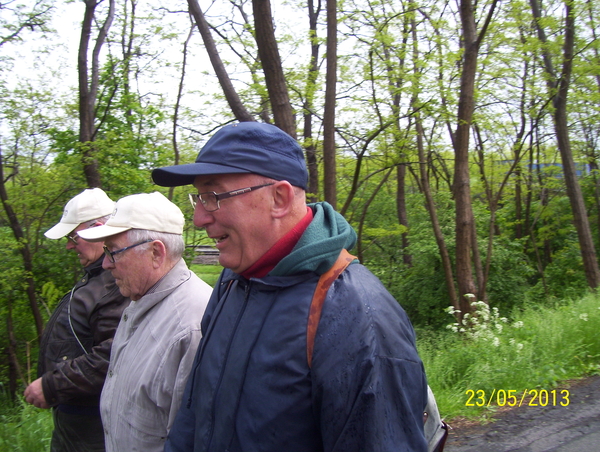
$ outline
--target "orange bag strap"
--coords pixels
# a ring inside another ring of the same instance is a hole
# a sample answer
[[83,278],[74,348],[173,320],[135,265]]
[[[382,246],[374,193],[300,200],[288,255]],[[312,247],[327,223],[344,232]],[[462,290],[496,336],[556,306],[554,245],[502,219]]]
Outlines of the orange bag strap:
[[352,261],[358,259],[349,253],[346,249],[342,249],[339,256],[334,264],[326,273],[322,274],[317,284],[311,303],[307,326],[307,359],[309,368],[311,367],[314,344],[315,337],[319,322],[324,301],[330,287],[333,283]]

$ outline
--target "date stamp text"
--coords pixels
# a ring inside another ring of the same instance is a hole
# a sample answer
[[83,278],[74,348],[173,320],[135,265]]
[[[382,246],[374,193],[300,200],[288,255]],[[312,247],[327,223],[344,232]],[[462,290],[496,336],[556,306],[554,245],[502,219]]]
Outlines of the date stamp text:
[[566,389],[554,389],[550,390],[542,389],[525,389],[522,393],[518,393],[517,390],[509,389],[495,389],[490,393],[480,389],[478,390],[469,389],[465,392],[467,399],[464,406],[473,407],[481,407],[494,405],[501,407],[507,406],[511,407],[520,406],[538,407],[555,406],[568,406],[570,402],[570,392]]

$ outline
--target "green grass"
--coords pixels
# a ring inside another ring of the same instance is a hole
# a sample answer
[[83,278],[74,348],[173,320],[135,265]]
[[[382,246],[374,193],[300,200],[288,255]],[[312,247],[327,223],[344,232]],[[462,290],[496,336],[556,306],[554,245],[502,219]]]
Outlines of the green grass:
[[[533,389],[550,391],[562,381],[600,373],[600,344],[597,333],[600,329],[600,296],[589,295],[579,300],[558,303],[549,307],[527,307],[519,312],[509,321],[492,312],[484,327],[478,327],[479,334],[470,337],[466,334],[449,330],[442,333],[422,334],[418,341],[419,352],[423,360],[430,384],[435,394],[442,416],[451,419],[455,417],[477,418],[481,420],[492,417],[500,405],[508,405],[516,400],[505,400],[503,396],[511,389],[519,401],[523,391]],[[485,398],[477,401],[478,392],[471,400],[472,407],[466,405],[473,391],[484,390]],[[487,404],[494,392],[496,396]]]
[[190,264],[190,270],[191,270],[212,287],[214,288],[220,274],[223,269],[223,267],[219,265],[212,265]]
[[49,450],[50,446],[51,433],[53,428],[53,423],[50,411],[38,409],[24,402],[22,399],[17,402],[13,402],[6,397],[0,396],[0,451],[5,452],[45,452]]

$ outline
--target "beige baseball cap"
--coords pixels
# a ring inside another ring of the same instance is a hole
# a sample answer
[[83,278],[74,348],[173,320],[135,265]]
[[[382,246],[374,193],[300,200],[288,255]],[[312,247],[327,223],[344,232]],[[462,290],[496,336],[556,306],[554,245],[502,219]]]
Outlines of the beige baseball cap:
[[182,212],[178,207],[159,192],[154,192],[147,194],[136,194],[124,197],[117,201],[112,215],[104,225],[82,230],[77,233],[84,239],[90,241],[101,239],[124,232],[131,229],[138,229],[182,235],[185,220]]
[[87,189],[71,199],[64,208],[63,214],[60,222],[50,229],[45,232],[45,236],[51,239],[59,239],[67,235],[81,224],[93,220],[109,215],[114,211],[115,204],[101,188],[93,188]]

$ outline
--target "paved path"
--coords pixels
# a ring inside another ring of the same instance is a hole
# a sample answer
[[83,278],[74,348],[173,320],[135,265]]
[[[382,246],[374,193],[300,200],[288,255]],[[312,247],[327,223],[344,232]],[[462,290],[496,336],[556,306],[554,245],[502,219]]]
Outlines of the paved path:
[[573,382],[566,387],[570,392],[570,404],[566,407],[558,406],[513,408],[498,416],[498,420],[485,426],[458,427],[451,431],[444,452],[600,452],[600,375]]

